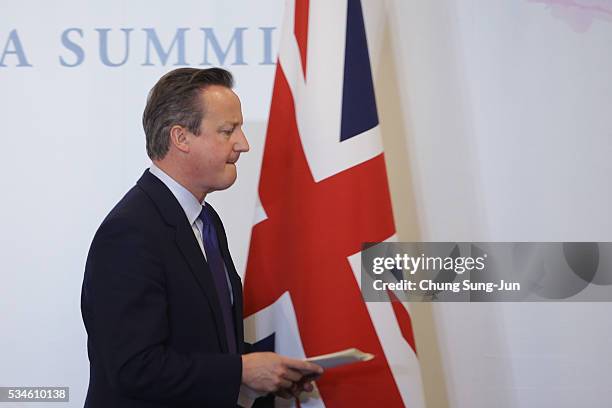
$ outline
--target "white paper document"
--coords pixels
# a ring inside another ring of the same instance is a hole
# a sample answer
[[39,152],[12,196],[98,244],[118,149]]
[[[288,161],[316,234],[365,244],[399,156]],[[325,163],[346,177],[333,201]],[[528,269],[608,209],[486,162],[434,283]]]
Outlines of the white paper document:
[[368,361],[376,357],[372,354],[363,352],[355,348],[348,349],[328,354],[312,357],[305,359],[305,360],[316,364],[326,369],[340,366],[357,362]]

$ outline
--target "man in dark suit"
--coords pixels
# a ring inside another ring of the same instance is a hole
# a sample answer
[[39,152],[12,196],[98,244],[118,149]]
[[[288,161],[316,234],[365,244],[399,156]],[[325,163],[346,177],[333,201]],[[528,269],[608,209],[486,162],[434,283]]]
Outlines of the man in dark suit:
[[242,307],[242,285],[231,258],[223,225],[216,212],[205,200],[207,193],[228,188],[236,179],[236,160],[250,148],[241,128],[243,121],[239,99],[231,89],[233,80],[230,73],[219,68],[205,69],[182,68],[170,72],[160,79],[149,94],[143,118],[148,154],[153,163],[104,220],[94,238],[88,255],[82,291],[82,315],[88,335],[88,350],[90,362],[90,382],[85,406],[93,408],[154,407],[234,407],[239,404],[249,406],[255,397],[269,393],[287,397],[312,388],[309,378],[322,373],[320,366],[271,353],[251,353],[243,340]]

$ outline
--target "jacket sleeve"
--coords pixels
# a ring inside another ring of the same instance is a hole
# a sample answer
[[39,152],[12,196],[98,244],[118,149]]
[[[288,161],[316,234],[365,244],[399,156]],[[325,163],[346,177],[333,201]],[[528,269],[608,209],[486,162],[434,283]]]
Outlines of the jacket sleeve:
[[241,381],[242,364],[240,355],[218,354],[181,354],[166,345],[169,334],[164,264],[161,245],[152,232],[129,220],[116,218],[104,223],[94,238],[87,261],[82,297],[82,312],[89,338],[90,358],[100,360],[91,362],[102,366],[110,384],[122,394],[134,398],[169,403],[200,403],[205,406],[226,407],[235,407]]

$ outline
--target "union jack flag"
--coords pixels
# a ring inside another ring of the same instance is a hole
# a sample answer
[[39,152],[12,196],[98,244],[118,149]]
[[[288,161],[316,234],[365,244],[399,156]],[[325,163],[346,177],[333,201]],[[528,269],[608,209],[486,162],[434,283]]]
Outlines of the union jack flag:
[[362,243],[394,240],[395,231],[378,120],[362,7],[359,0],[289,0],[286,6],[259,187],[259,201],[253,228],[245,279],[245,335],[247,340],[297,359],[356,347],[377,357],[368,362],[330,369],[317,382],[315,392],[300,399],[301,407],[402,407],[424,407],[422,385],[409,312],[401,302],[365,303],[360,292],[360,252]]

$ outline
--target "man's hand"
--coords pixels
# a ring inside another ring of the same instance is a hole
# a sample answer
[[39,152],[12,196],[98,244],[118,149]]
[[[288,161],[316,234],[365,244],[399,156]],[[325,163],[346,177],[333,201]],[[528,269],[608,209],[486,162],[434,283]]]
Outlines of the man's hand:
[[303,390],[312,390],[312,376],[320,376],[323,372],[322,367],[312,363],[286,357],[270,352],[262,352],[242,355],[242,383],[256,391],[266,393],[274,392],[284,397],[296,396]]
[[[295,398],[299,398],[299,395],[303,392],[313,392],[314,388],[313,382],[315,378],[312,376],[305,376],[303,379],[296,383],[294,383],[291,389],[282,389],[276,392],[277,396],[287,399]],[[315,377],[318,378],[318,375]]]

